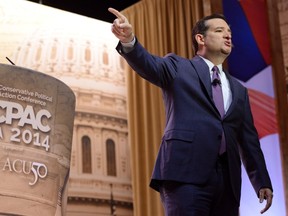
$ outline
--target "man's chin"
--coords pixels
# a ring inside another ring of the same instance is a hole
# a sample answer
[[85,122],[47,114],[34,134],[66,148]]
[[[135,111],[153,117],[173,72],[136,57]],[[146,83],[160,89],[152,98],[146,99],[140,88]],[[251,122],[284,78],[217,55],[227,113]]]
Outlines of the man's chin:
[[229,56],[231,52],[231,50],[221,50],[221,53],[226,56]]

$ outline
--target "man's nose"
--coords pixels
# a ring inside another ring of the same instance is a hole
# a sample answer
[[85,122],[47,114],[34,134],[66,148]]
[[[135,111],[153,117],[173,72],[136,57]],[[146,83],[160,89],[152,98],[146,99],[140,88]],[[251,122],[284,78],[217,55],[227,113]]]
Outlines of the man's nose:
[[226,32],[224,36],[226,39],[231,39],[232,37],[231,33],[230,32]]

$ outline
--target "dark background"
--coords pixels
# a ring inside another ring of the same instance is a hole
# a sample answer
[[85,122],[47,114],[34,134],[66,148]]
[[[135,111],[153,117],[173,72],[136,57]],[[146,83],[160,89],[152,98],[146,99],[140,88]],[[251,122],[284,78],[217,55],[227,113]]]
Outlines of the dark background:
[[120,11],[140,1],[141,0],[28,0],[28,1],[37,3],[67,11],[75,13],[93,18],[112,23],[115,18],[115,16],[109,12],[108,11],[108,7],[112,7]]

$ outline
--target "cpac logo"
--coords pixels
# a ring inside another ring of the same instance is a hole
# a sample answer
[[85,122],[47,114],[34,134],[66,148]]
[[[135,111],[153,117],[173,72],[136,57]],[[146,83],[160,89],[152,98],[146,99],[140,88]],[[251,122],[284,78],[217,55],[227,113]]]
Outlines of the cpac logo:
[[2,170],[5,171],[5,170],[9,170],[10,172],[14,172],[18,174],[22,174],[29,175],[32,171],[32,174],[34,175],[34,179],[32,182],[28,182],[30,183],[28,184],[32,186],[36,184],[39,178],[44,178],[47,176],[48,172],[47,166],[45,164],[37,162],[29,162],[19,159],[12,161],[8,158],[7,158]]
[[51,129],[49,125],[47,125],[43,124],[44,120],[44,119],[48,119],[51,117],[51,113],[48,110],[42,109],[35,113],[33,107],[29,105],[27,105],[25,109],[20,104],[13,102],[4,101],[0,100],[0,114],[2,110],[4,110],[4,114],[1,114],[0,115],[0,123],[5,123],[9,125],[11,125],[14,119],[15,120],[19,120],[17,125],[22,127],[27,124],[32,126],[33,129],[42,131],[43,132],[49,132]]

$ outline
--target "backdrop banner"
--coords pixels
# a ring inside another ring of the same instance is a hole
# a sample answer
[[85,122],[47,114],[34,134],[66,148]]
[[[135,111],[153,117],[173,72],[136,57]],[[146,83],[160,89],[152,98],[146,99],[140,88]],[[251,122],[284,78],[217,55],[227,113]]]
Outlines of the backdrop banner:
[[73,128],[75,109],[75,95],[67,85],[55,78],[39,72],[11,65],[0,64],[0,149],[0,174],[1,178],[0,191],[0,215],[27,215],[31,216],[48,215],[64,215],[66,203],[65,190],[69,175]]
[[[282,161],[277,118],[275,96],[273,78],[271,51],[268,10],[266,0],[222,0],[224,14],[227,19],[233,33],[233,50],[228,59],[228,63],[229,73],[238,79],[248,90],[250,103],[255,125],[258,132],[261,146],[266,161],[266,165],[272,182],[274,195],[273,199],[273,203],[267,214],[281,216],[285,215],[285,188],[283,182]],[[258,216],[263,208],[266,202],[257,205],[258,201],[257,195],[254,190],[243,166],[242,167],[242,188],[241,195],[240,216]]]

